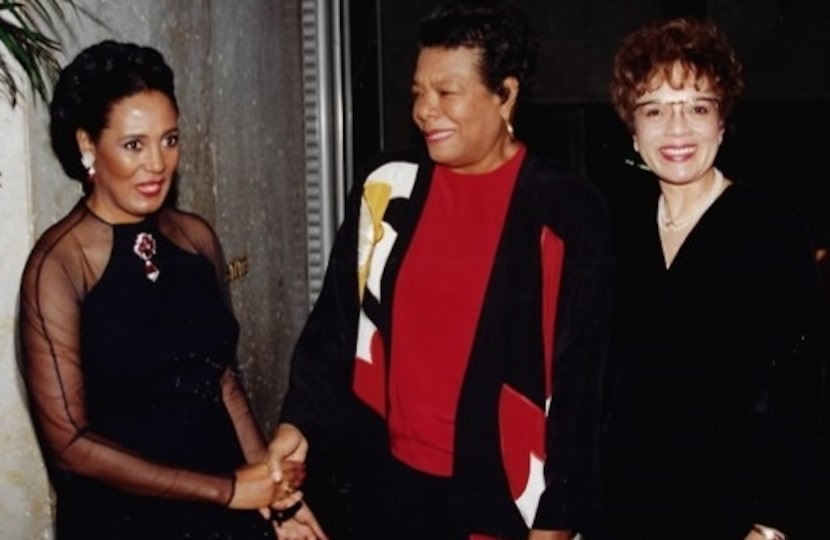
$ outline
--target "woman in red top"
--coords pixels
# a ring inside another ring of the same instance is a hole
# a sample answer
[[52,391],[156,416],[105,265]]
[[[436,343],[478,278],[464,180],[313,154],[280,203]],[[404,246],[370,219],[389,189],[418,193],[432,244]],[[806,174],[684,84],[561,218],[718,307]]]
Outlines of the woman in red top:
[[484,2],[460,2],[438,8],[420,24],[419,53],[412,80],[412,116],[425,146],[386,154],[369,164],[353,192],[331,256],[324,287],[297,344],[280,424],[270,447],[273,466],[285,458],[304,459],[308,450],[323,456],[344,444],[349,450],[352,531],[356,539],[564,539],[593,525],[595,441],[597,435],[599,366],[604,352],[608,294],[608,227],[603,200],[588,182],[531,153],[517,137],[512,126],[517,105],[531,80],[536,42],[528,22],[516,11]]

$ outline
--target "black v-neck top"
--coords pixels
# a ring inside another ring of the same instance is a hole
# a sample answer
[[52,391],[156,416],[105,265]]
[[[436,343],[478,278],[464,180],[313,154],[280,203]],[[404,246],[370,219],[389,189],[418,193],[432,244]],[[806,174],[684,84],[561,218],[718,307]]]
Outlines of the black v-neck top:
[[664,538],[695,523],[705,527],[707,538],[743,538],[755,521],[788,530],[799,511],[795,488],[801,484],[811,449],[807,440],[815,426],[817,395],[817,365],[809,351],[816,338],[820,285],[806,222],[794,208],[758,187],[736,183],[727,188],[692,228],[669,268],[665,266],[656,220],[657,194],[615,208],[613,226],[619,268],[616,282],[614,333],[608,364],[604,447],[609,511],[625,528],[642,525],[636,538]]

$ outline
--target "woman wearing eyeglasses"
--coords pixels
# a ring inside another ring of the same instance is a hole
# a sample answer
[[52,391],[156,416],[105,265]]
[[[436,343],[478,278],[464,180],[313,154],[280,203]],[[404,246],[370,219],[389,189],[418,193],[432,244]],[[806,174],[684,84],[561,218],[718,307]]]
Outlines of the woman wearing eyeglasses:
[[612,205],[619,265],[614,336],[608,370],[603,462],[608,539],[708,539],[753,540],[798,538],[805,481],[812,465],[819,406],[818,365],[815,350],[820,284],[805,220],[794,207],[765,189],[731,178],[715,166],[728,117],[743,88],[741,64],[722,33],[709,22],[679,19],[650,24],[628,35],[615,56],[611,86],[612,103],[632,135],[634,148],[655,180],[655,189],[640,200],[631,193],[623,206]]

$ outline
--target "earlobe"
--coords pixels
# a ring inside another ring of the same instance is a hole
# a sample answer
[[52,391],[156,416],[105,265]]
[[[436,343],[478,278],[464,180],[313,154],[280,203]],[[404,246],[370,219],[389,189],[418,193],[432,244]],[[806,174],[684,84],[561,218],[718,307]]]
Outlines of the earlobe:
[[633,139],[633,148],[636,153],[639,153],[639,148],[638,144],[637,139],[635,136]]
[[513,76],[505,78],[502,84],[501,98],[502,102],[500,108],[502,117],[506,126],[508,134],[513,141],[515,136],[512,126],[512,122],[519,89],[519,84],[517,79]]
[[502,84],[503,91],[502,96],[502,102],[507,105],[510,105],[511,109],[516,102],[519,90],[519,83],[517,77],[510,76],[505,78]]
[[94,146],[92,140],[88,133],[84,130],[80,128],[76,130],[76,141],[78,145],[79,151],[81,154],[86,153],[92,153]]

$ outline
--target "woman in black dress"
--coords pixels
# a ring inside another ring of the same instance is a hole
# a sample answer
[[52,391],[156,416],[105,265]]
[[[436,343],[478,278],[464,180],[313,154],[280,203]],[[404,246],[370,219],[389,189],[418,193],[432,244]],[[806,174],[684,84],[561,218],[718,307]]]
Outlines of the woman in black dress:
[[[20,323],[24,375],[35,421],[56,496],[56,538],[61,539],[236,539],[275,538],[274,524],[262,518],[280,494],[263,460],[266,448],[237,376],[234,357],[239,328],[230,308],[221,249],[214,231],[201,217],[164,206],[179,160],[178,110],[172,72],[156,49],[106,40],[81,52],[61,73],[50,108],[52,146],[67,175],[83,183],[84,195],[71,211],[42,235],[31,252],[22,278]],[[296,492],[278,504],[287,506],[301,496]]]
[[815,457],[820,388],[819,365],[815,352],[820,295],[818,275],[805,219],[789,202],[760,187],[729,178],[714,166],[730,112],[743,87],[741,67],[723,34],[709,22],[683,19],[653,23],[629,35],[616,55],[611,87],[613,104],[632,134],[634,146],[649,173],[641,194],[631,185],[623,204],[612,203],[615,243],[620,263],[614,331],[608,370],[608,417],[603,441],[609,540],[691,538],[749,540],[795,538],[803,520],[805,484]]

